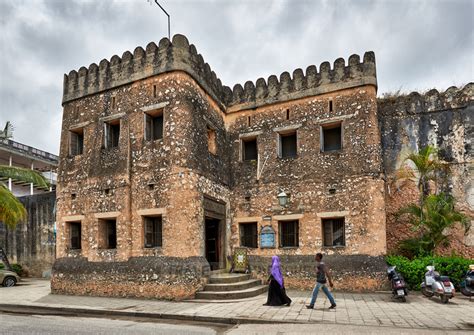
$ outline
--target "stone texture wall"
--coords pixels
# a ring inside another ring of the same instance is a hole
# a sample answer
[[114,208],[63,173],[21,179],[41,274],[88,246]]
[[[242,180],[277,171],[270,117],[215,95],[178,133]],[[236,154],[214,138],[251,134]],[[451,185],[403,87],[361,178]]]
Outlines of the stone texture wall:
[[161,299],[178,300],[193,297],[196,290],[204,285],[209,271],[209,265],[203,257],[178,258],[174,257],[133,257],[125,262],[89,262],[84,257],[72,259],[60,258],[54,265],[54,274],[51,281],[52,293],[65,294],[124,297],[161,298]]
[[49,276],[55,257],[55,248],[54,225],[55,221],[54,212],[54,206],[56,195],[55,191],[47,193],[21,197],[19,199],[24,205],[27,211],[28,215],[26,222],[20,222],[14,230],[8,230],[0,221],[0,243],[4,248],[10,263],[20,263],[24,268],[28,275],[38,277]]
[[[403,206],[418,199],[418,193],[414,185],[406,185],[401,188],[394,183],[395,177],[395,172],[402,164],[407,155],[429,144],[439,149],[440,158],[448,163],[450,171],[447,190],[456,198],[458,209],[462,211],[474,222],[474,173],[472,141],[474,134],[474,84],[470,83],[459,89],[454,87],[450,88],[444,92],[432,90],[422,95],[415,93],[403,96],[379,99],[378,105],[384,168],[387,178],[386,204],[387,208],[387,243],[389,252],[395,252],[399,241],[413,235],[407,223],[396,219],[395,213]],[[438,253],[450,255],[453,251],[467,257],[474,257],[474,227],[466,236],[459,227],[448,232],[451,237],[451,247],[447,249],[439,248]]]

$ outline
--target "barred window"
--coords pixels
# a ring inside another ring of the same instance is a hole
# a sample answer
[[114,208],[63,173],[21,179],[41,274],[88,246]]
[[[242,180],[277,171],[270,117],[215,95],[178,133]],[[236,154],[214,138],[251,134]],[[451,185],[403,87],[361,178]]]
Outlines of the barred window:
[[299,220],[293,221],[279,221],[279,229],[280,243],[280,247],[299,247]]
[[162,247],[162,216],[155,216],[153,217],[144,217],[145,239],[145,248]]
[[257,230],[257,222],[250,222],[248,223],[241,223],[240,226],[240,245],[243,247],[256,248],[258,247],[257,242],[258,237]]
[[323,236],[324,247],[332,247],[345,246],[345,222],[344,218],[334,218],[330,219],[322,219],[324,238]]

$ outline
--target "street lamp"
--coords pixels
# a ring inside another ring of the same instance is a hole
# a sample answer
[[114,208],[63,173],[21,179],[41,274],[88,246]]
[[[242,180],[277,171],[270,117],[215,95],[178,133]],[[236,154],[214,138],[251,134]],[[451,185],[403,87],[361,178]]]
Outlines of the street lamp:
[[288,199],[288,198],[287,194],[283,191],[281,191],[277,196],[280,206],[284,207],[285,206],[286,206]]

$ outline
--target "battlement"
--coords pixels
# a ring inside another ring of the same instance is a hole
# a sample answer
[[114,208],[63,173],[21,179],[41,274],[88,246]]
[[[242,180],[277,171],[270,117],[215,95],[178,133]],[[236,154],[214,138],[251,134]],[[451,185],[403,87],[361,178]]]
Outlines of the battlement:
[[248,80],[243,87],[239,84],[235,85],[232,91],[232,99],[226,103],[230,107],[236,105],[236,107],[229,109],[246,109],[255,108],[264,105],[307,97],[343,89],[364,85],[370,85],[377,86],[376,73],[375,56],[373,52],[366,52],[361,63],[360,56],[355,54],[349,57],[347,66],[343,58],[338,58],[334,63],[332,69],[329,62],[324,62],[320,65],[318,73],[316,66],[312,65],[307,68],[305,74],[300,68],[293,71],[292,78],[288,72],[284,72],[278,77],[274,75],[270,76],[266,82],[264,78],[257,79],[255,84]]
[[417,114],[427,112],[432,112],[445,110],[462,108],[474,104],[474,83],[471,82],[460,88],[453,86],[443,92],[433,89],[423,94],[416,92],[412,92],[406,95],[392,96],[378,99],[379,109],[379,113],[386,116],[393,116],[411,114]]
[[68,75],[64,75],[63,94],[63,104],[82,97],[94,94],[155,75],[178,70],[184,71],[193,77],[216,101],[221,102],[226,100],[222,83],[204,60],[201,54],[198,54],[194,45],[190,45],[185,36],[176,34],[171,41],[167,38],[161,39],[158,46],[152,42],[148,44],[145,51],[142,47],[137,47],[132,54],[128,51],[124,52],[121,58],[115,55],[109,60],[103,59],[98,65],[94,63],[87,68],[82,67],[77,71],[73,70]]
[[264,105],[307,97],[333,91],[365,85],[377,86],[375,56],[373,52],[366,52],[361,63],[359,55],[353,55],[349,57],[347,66],[344,58],[338,58],[331,69],[330,62],[323,62],[318,69],[313,65],[309,66],[304,74],[303,69],[296,69],[291,77],[290,73],[284,72],[278,77],[274,75],[270,76],[267,81],[261,77],[254,83],[248,80],[243,87],[239,84],[235,85],[233,89],[227,86],[223,86],[221,81],[197,51],[195,46],[190,44],[185,36],[177,34],[171,40],[164,38],[160,41],[158,46],[152,42],[147,45],[146,50],[140,47],[136,48],[133,53],[126,51],[121,58],[115,55],[109,60],[103,59],[98,65],[94,63],[87,68],[83,67],[64,76],[63,95],[63,104],[67,102],[123,85],[155,75],[172,71],[183,71],[191,75],[208,94],[220,104],[223,109],[230,111],[254,108]]

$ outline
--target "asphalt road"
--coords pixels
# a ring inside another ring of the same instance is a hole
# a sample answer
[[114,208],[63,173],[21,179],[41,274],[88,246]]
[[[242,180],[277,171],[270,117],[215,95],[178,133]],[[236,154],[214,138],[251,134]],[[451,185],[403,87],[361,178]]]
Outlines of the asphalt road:
[[103,318],[68,317],[61,316],[4,314],[0,312],[0,334],[11,335],[47,334],[56,335],[82,334],[113,335],[131,334],[136,335],[155,334],[180,334],[200,334],[252,335],[257,334],[274,335],[293,334],[325,334],[337,335],[358,334],[362,335],[379,334],[389,335],[410,334],[427,334],[431,335],[446,334],[469,334],[469,332],[455,331],[450,332],[446,331],[429,329],[408,329],[387,327],[326,324],[258,324],[228,325],[204,323],[192,323],[176,320],[153,322],[149,320],[132,319],[128,320],[115,320]]

